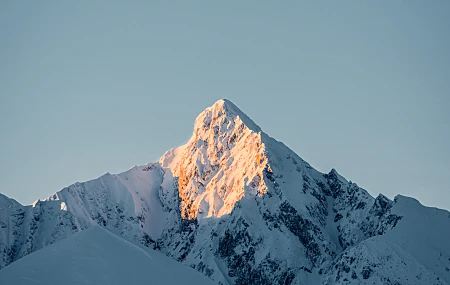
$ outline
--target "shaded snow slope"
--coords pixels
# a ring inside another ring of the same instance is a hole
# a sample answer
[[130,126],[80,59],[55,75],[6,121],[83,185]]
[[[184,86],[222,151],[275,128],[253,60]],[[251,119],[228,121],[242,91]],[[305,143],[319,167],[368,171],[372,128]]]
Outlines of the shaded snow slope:
[[0,210],[2,209],[15,207],[17,206],[21,206],[21,204],[15,200],[4,195],[0,193]]
[[391,205],[390,213],[403,217],[392,230],[386,231],[383,235],[379,235],[366,239],[345,251],[335,260],[335,270],[329,272],[325,284],[346,284],[344,280],[356,281],[365,284],[450,284],[450,213],[440,209],[425,207],[415,199],[398,195]]
[[158,252],[135,245],[123,239],[100,227],[96,226],[71,236],[25,257],[0,271],[0,284],[13,284],[17,285],[40,284],[54,285],[61,284],[71,285],[80,284],[107,284],[111,285],[136,284],[159,284],[163,285],[170,284],[183,284],[210,285],[214,284],[211,280],[192,269],[184,266]]
[[133,168],[121,174],[113,175],[108,173],[96,179],[82,183],[76,183],[62,190],[43,201],[38,200],[31,206],[19,206],[0,209],[0,268],[34,251],[94,225],[100,225],[119,233],[126,238],[140,244],[149,246],[160,237],[169,220],[170,212],[169,205],[164,206],[161,199],[175,195],[174,189],[173,178],[170,173],[166,173],[158,164],[153,163],[143,166]]
[[[393,201],[382,195],[374,198],[365,190],[343,177],[334,169],[327,173],[320,173],[285,145],[269,136],[236,106],[227,100],[220,100],[196,117],[192,136],[185,145],[169,150],[155,163],[133,168],[121,174],[107,174],[94,180],[69,186],[44,201],[38,201],[32,206],[17,206],[0,209],[0,268],[28,254],[82,230],[98,225],[106,228],[137,244],[152,248],[202,273],[220,284],[422,284],[450,284],[450,215],[447,211],[425,207],[413,199],[399,196]],[[406,269],[410,274],[399,274]]]

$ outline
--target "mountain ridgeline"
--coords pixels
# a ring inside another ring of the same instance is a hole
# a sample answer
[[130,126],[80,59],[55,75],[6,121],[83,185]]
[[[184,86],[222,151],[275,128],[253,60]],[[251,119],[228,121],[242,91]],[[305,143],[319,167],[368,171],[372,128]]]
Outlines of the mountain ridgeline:
[[154,249],[200,272],[219,284],[281,284],[285,285],[294,284],[450,284],[450,213],[440,209],[424,207],[415,199],[398,195],[393,201],[382,195],[374,198],[368,192],[342,177],[334,169],[325,174],[316,170],[285,145],[268,136],[247,116],[232,103],[226,100],[220,100],[200,114],[195,121],[193,135],[185,145],[168,151],[157,162],[133,168],[120,174],[106,174],[94,180],[74,184],[31,206],[24,206],[0,194],[0,269],[29,254],[78,232],[98,225],[118,234],[128,241]]

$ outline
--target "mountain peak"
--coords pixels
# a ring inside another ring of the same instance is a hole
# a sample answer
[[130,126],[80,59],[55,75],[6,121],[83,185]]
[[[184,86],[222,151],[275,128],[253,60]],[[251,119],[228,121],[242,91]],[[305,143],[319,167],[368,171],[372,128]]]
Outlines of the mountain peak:
[[349,183],[348,182],[343,176],[339,174],[335,168],[332,168],[330,172],[327,174],[331,177],[333,177],[338,180],[345,183]]
[[226,99],[220,99],[214,103],[211,107],[206,108],[197,118],[194,125],[194,131],[196,131],[200,128],[208,128],[211,124],[215,123],[221,118],[227,120],[219,120],[220,121],[224,121],[224,123],[233,122],[238,119],[248,128],[256,133],[261,132],[261,128],[243,112],[233,103]]
[[233,108],[237,108],[230,100],[226,99],[222,98],[224,99],[220,99],[213,104],[213,108],[215,106],[221,106],[221,107],[225,105],[227,105],[229,107]]
[[164,168],[169,167],[174,177],[178,177],[178,189],[181,200],[181,216],[186,219],[217,217],[230,213],[236,203],[246,194],[256,195],[266,191],[262,182],[263,172],[268,162],[265,153],[265,145],[261,139],[262,132],[260,127],[254,123],[251,119],[229,100],[222,99],[206,109],[196,118],[193,135],[186,145],[167,152],[160,160]]

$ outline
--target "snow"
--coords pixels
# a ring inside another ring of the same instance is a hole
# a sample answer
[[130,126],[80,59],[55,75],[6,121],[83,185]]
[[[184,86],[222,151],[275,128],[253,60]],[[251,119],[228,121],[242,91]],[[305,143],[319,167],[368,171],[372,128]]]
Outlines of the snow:
[[192,269],[185,266],[155,251],[140,247],[125,240],[100,227],[96,226],[73,235],[63,240],[31,254],[14,263],[0,271],[0,284],[13,284],[17,285],[40,284],[54,285],[61,284],[69,285],[82,284],[103,284],[116,285],[131,284],[135,285],[142,284],[184,284],[207,285],[214,284],[211,280]]
[[[110,241],[110,232],[100,232],[99,225],[123,238],[111,236],[146,264],[159,260],[159,255],[164,254],[223,284],[397,284],[450,284],[450,212],[425,207],[412,198],[398,196],[392,201],[380,194],[376,199],[366,191],[343,177],[334,168],[328,173],[320,173],[285,145],[269,136],[234,104],[225,99],[220,100],[200,114],[196,119],[192,136],[185,145],[167,151],[158,162],[136,167],[119,174],[106,174],[94,180],[75,184],[65,188],[43,201],[38,201],[31,206],[23,206],[0,195],[0,268],[14,262],[3,270],[19,265],[28,258],[73,238],[85,236],[94,227],[92,237]],[[35,279],[36,275],[19,275],[24,280]],[[98,265],[93,265],[94,270],[108,270]],[[157,248],[159,253],[138,246]],[[92,256],[87,253],[81,257],[89,260]],[[111,255],[106,260],[119,258]],[[95,279],[97,284],[101,284],[102,279]]]
[[21,206],[21,204],[15,200],[4,195],[0,193],[0,210],[3,209],[19,206]]
[[395,197],[395,203],[392,209],[393,213],[404,216],[404,220],[395,228],[380,238],[392,241],[399,245],[408,252],[420,263],[431,272],[434,272],[450,285],[450,253],[450,212],[432,207],[426,207],[422,205],[416,200],[412,198],[399,195]]
[[334,221],[335,214],[333,211],[333,201],[332,197],[327,197],[327,203],[328,207],[327,209],[328,215],[327,217],[325,231],[331,243],[336,246],[338,252],[342,251],[342,247],[339,243],[339,231],[338,231]]

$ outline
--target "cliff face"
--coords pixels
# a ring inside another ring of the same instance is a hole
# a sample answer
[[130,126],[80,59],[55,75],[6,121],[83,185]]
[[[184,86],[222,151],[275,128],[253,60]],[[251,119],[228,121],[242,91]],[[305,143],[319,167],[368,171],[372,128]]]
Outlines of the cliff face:
[[[399,196],[392,201],[382,195],[374,198],[365,190],[350,182],[333,170],[326,174],[318,172],[286,146],[265,134],[258,126],[233,104],[226,100],[220,100],[200,114],[196,120],[192,137],[186,145],[168,151],[158,162],[135,168],[117,175],[107,174],[95,180],[71,185],[45,200],[26,207],[17,204],[0,210],[0,266],[4,266],[37,249],[94,225],[101,225],[131,241],[154,248],[202,273],[221,284],[448,284],[450,280],[450,215],[447,211],[424,207],[411,198]],[[402,275],[403,270],[414,273]]]

